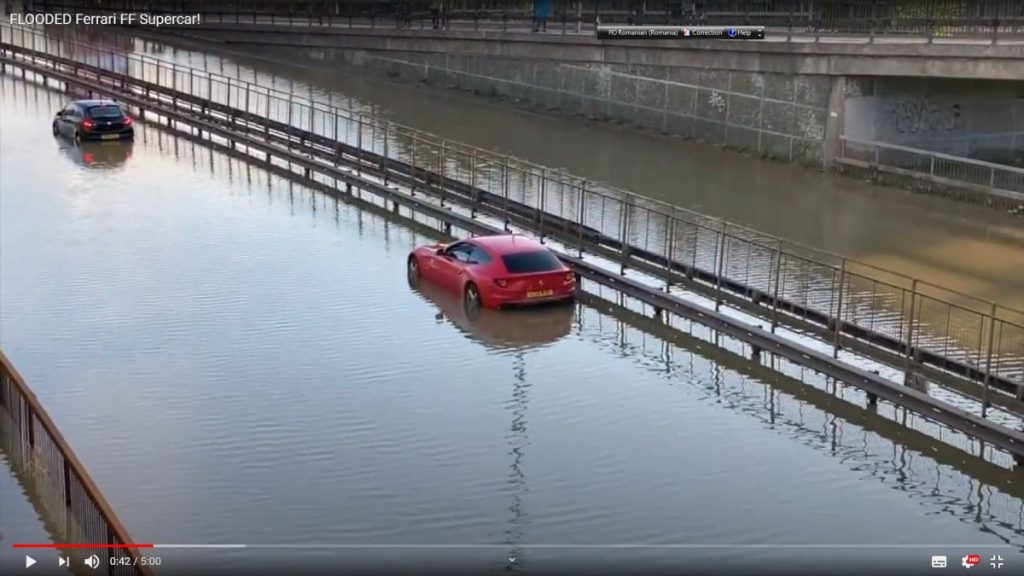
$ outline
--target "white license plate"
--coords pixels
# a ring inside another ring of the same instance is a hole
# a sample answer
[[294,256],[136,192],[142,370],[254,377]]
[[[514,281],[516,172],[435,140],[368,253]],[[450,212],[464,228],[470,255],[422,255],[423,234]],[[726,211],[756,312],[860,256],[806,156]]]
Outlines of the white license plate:
[[119,138],[119,134],[105,134],[100,137],[104,140],[114,140]]

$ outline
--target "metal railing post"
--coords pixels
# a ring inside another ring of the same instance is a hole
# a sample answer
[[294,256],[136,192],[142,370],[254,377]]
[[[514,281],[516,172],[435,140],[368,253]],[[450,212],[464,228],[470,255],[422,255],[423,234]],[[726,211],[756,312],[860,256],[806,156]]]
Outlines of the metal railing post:
[[384,186],[387,187],[388,183],[389,167],[389,150],[390,128],[390,122],[385,119],[384,126],[383,160],[382,165]]
[[446,196],[445,175],[446,151],[445,140],[441,139],[440,150],[438,157],[437,175],[437,188],[441,198],[441,206],[444,207]]
[[665,227],[665,239],[664,246],[666,275],[665,282],[665,291],[668,292],[672,284],[671,278],[672,274],[674,253],[674,242],[677,219],[672,215],[667,216],[667,224]]
[[996,323],[997,305],[993,302],[991,305],[991,315],[989,321],[989,334],[987,346],[984,383],[982,402],[982,412],[981,414],[983,418],[987,417],[987,412],[989,404],[989,394],[992,365],[992,361]]
[[268,91],[265,102],[265,114],[264,131],[265,137],[269,137],[269,131],[271,122],[270,111],[271,93]]
[[835,329],[833,351],[833,357],[837,359],[841,344],[841,335],[843,328],[843,320],[842,316],[843,304],[847,259],[843,258],[841,263],[835,322]]
[[505,231],[510,231],[509,204],[509,191],[510,167],[509,158],[506,154],[503,159],[503,182],[502,186],[503,198],[504,222],[504,227]]
[[915,324],[914,319],[917,295],[917,287],[918,281],[915,277],[912,281],[912,286],[909,313],[907,339],[905,344],[906,348],[905,367],[905,381],[910,381],[912,370],[913,347],[915,328]]
[[620,214],[620,231],[619,236],[621,256],[620,269],[620,275],[625,275],[626,271],[626,266],[629,256],[628,231],[630,206],[631,206],[629,199],[623,202]]
[[416,159],[417,145],[418,139],[415,133],[410,134],[410,157],[409,161],[410,171],[410,175],[412,179],[410,183],[410,195],[415,197],[416,191],[416,170],[417,172]]
[[780,288],[781,275],[782,253],[783,241],[779,238],[776,251],[776,260],[774,274],[774,279],[773,296],[772,300],[773,304],[771,328],[773,334],[778,324],[778,311]]
[[726,238],[728,222],[723,221],[721,230],[719,233],[719,240],[716,252],[716,288],[715,309],[718,311],[722,302],[722,281],[724,270],[724,262],[726,247]]
[[360,177],[362,174],[362,138],[363,126],[362,115],[361,113],[357,115],[357,155],[357,173]]
[[577,227],[578,233],[578,258],[582,259],[584,252],[584,240],[583,235],[586,219],[585,214],[587,190],[587,182],[584,180],[581,184],[581,188],[578,205],[578,223]]
[[541,174],[539,190],[538,217],[539,238],[542,243],[544,240],[544,217],[546,212],[545,208],[546,204],[546,168],[541,167]]

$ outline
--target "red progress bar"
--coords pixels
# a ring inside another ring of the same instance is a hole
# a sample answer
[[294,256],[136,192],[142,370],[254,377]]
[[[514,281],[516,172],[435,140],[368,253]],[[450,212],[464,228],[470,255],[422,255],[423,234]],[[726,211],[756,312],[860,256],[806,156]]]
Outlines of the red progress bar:
[[67,549],[103,549],[126,548],[153,548],[154,544],[150,543],[130,544],[78,544],[58,543],[54,544],[50,543],[42,544],[27,544],[17,543],[12,545],[15,549],[22,548]]

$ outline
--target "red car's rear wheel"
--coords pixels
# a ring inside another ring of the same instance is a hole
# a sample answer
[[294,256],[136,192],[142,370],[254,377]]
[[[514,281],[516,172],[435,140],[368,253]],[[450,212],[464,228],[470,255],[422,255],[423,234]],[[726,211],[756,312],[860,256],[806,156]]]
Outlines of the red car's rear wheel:
[[464,294],[465,302],[468,308],[476,310],[480,309],[482,306],[482,299],[478,287],[473,282],[469,282],[465,287]]
[[414,285],[417,284],[420,278],[420,272],[417,260],[415,256],[410,256],[407,263],[407,276],[409,283]]

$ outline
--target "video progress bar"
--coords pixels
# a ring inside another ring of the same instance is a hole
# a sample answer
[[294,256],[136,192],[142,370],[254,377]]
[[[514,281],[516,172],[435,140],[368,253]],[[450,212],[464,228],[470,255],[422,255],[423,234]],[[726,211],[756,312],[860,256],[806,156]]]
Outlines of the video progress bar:
[[510,548],[525,549],[806,549],[948,549],[953,548],[976,549],[1011,549],[1016,547],[1012,544],[899,544],[889,543],[867,544],[798,544],[788,543],[766,544],[694,544],[619,543],[597,544],[512,543],[496,544],[435,544],[417,543],[395,544],[366,544],[346,543],[326,544],[304,543],[282,544],[180,544],[154,543],[126,544],[97,544],[43,543],[39,544],[13,544],[12,548],[85,549],[284,549],[497,549],[506,550]]
[[295,544],[155,544],[154,548],[214,548],[277,549],[480,549],[497,549],[506,550],[510,548],[525,549],[945,549],[954,548],[977,549],[1011,549],[1015,547],[1011,544],[840,544],[665,544],[641,543],[591,544],[521,544],[517,543],[495,544],[357,544],[325,544],[297,543]]

